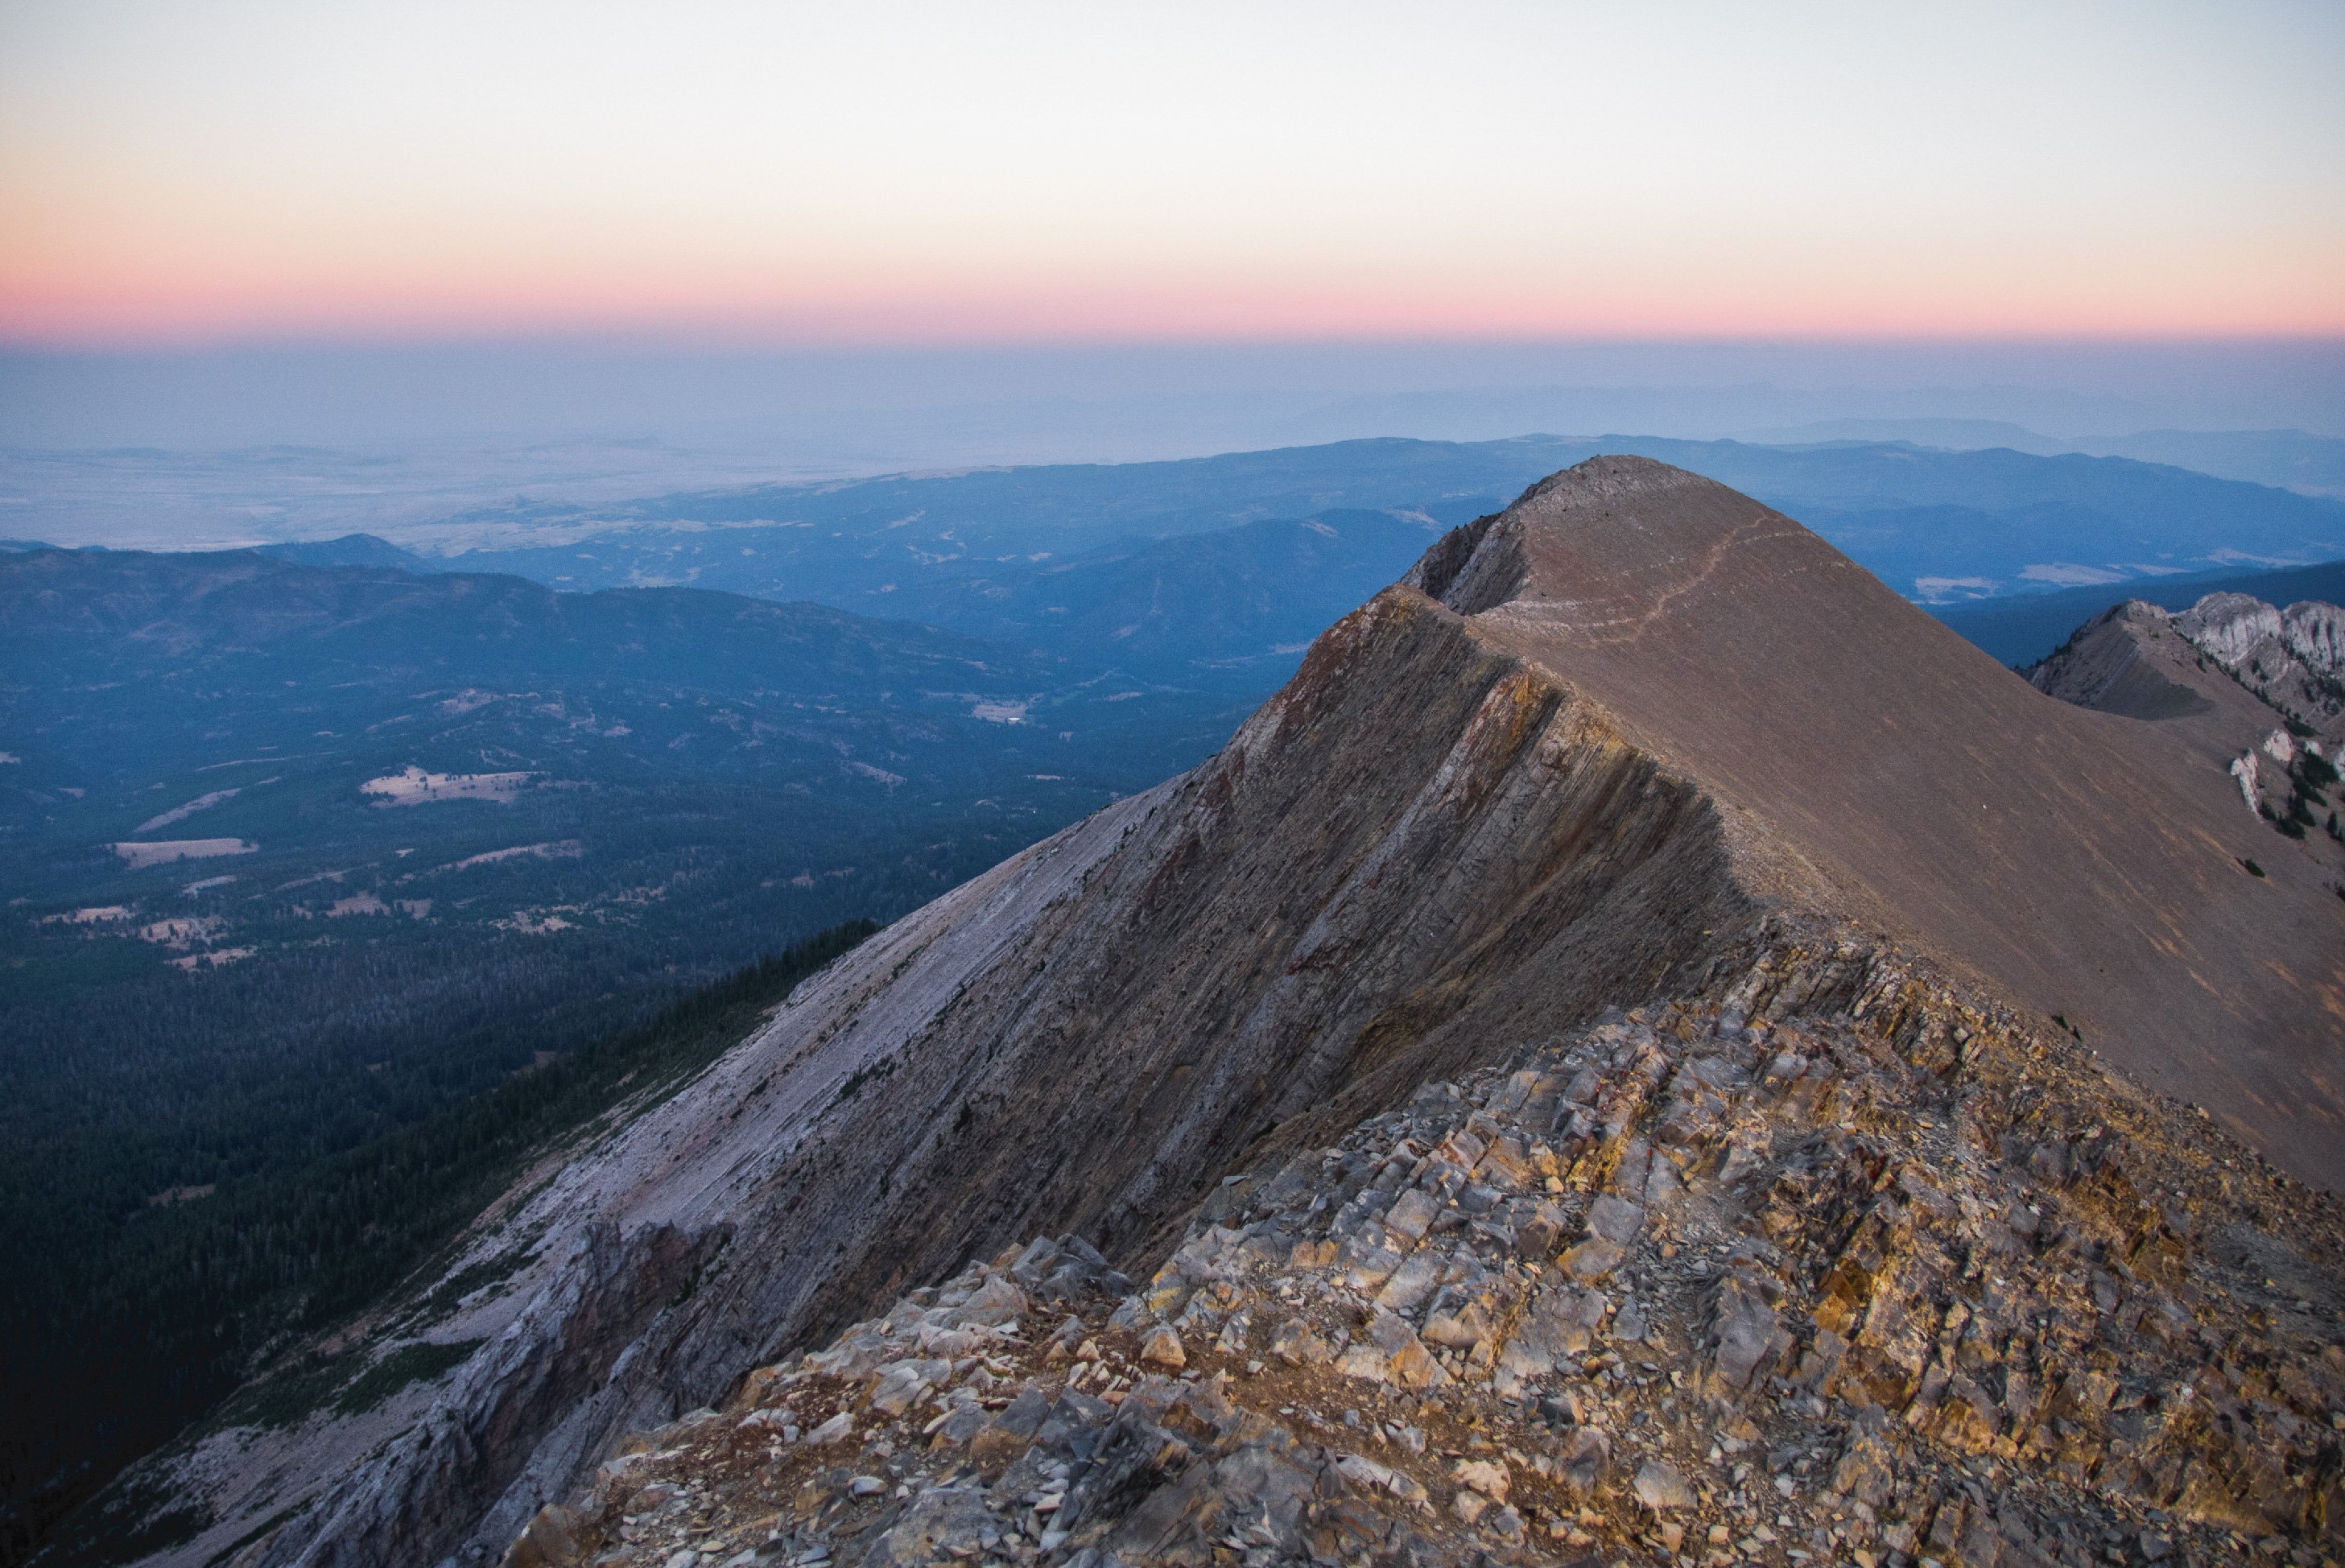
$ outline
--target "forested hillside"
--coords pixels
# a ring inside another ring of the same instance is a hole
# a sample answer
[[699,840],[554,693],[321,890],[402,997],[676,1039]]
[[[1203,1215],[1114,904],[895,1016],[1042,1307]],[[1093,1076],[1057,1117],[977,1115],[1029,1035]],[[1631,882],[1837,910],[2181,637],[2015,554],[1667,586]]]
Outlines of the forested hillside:
[[[18,1261],[0,1286],[5,1497],[62,1499],[216,1399],[273,1335],[364,1298],[479,1196],[467,1149],[512,1148],[462,1119],[523,1082],[540,1096],[586,1043],[642,1025],[671,1001],[848,919],[898,916],[1055,828],[1210,751],[1233,721],[1228,696],[1113,683],[1065,661],[912,625],[685,589],[562,595],[518,579],[306,566],[257,556],[36,551],[0,556],[0,1253]],[[391,1212],[402,1187],[418,1199],[411,1218]]]
[[[419,1098],[388,1119],[312,1092],[300,1108],[316,1117],[308,1137],[289,1138],[268,1100],[241,1116],[192,1118],[158,1104],[178,1148],[235,1148],[239,1167],[212,1192],[183,1189],[122,1221],[108,1171],[82,1164],[63,1174],[39,1166],[53,1141],[12,1142],[0,1169],[0,1241],[14,1261],[0,1278],[0,1458],[11,1503],[0,1552],[14,1561],[44,1525],[122,1461],[171,1436],[305,1332],[330,1325],[394,1286],[441,1248],[543,1153],[614,1112],[652,1104],[748,1032],[797,983],[877,929],[862,920],[845,924],[697,990],[630,1030],[566,1040],[570,1047],[476,1094]],[[254,1398],[283,1420],[325,1402],[381,1399],[392,1388],[359,1385],[329,1357],[285,1359]],[[71,1562],[79,1547],[68,1538],[50,1555]]]

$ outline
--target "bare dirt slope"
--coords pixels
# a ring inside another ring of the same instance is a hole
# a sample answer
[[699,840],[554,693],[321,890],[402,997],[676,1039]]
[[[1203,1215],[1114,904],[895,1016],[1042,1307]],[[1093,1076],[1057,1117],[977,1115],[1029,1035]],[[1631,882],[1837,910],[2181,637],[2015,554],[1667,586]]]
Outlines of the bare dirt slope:
[[1296,677],[1210,763],[1050,839],[892,926],[808,985],[762,1031],[681,1092],[576,1151],[481,1226],[465,1252],[340,1343],[379,1369],[426,1341],[459,1363],[375,1398],[207,1434],[134,1477],[203,1514],[168,1561],[327,1564],[492,1562],[543,1503],[574,1494],[621,1435],[724,1396],[750,1366],[1037,1232],[1084,1234],[1121,1264],[1153,1267],[1223,1176],[1330,1141],[1436,1080],[1491,1067],[1616,1006],[1714,992],[1780,946],[1787,920],[1834,933],[1787,1008],[1916,946],[1984,998],[2016,997],[2021,1037],[2065,1011],[2107,1059],[2217,1109],[2304,1175],[2345,1177],[2335,1083],[2345,905],[2287,866],[2258,881],[2238,861],[2262,845],[2226,778],[2154,728],[2046,698],[1911,607],[1795,523],[1719,486],[1650,461],[1602,459],[1546,482],[1503,516],[1448,537],[1414,574],[1324,635]]
[[1639,746],[1691,774],[1728,809],[1743,808],[1839,886],[1851,910],[1991,978],[2023,1002],[2069,1019],[2109,1060],[2154,1087],[2202,1103],[2291,1170],[2332,1186],[2345,1184],[2345,909],[2316,859],[2285,853],[2242,806],[2235,782],[2184,738],[2156,725],[2051,701],[1886,588],[1799,524],[1711,481],[1640,459],[1600,459],[1556,477],[1420,568],[1419,582],[1467,615],[1478,639],[1518,653],[1610,714]]

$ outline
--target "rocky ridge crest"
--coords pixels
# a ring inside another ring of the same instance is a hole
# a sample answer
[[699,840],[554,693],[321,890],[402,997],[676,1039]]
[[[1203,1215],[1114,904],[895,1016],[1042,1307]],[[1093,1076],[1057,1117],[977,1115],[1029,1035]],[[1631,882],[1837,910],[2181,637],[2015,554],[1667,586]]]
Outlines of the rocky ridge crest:
[[1742,965],[1715,965],[1700,991],[1517,1047],[1502,1064],[1420,1092],[1327,1146],[1227,1178],[1141,1290],[1079,1238],[1040,1239],[906,1298],[817,1351],[751,1371],[726,1403],[625,1441],[585,1492],[531,1522],[505,1568],[1066,1564],[1068,1568],[1677,1563],[2006,1565],[2328,1561],[2345,1543],[2345,1290],[2333,1199],[2310,1193],[2109,1074],[2076,1044],[1964,999],[1944,976],[1854,938],[1771,922]]

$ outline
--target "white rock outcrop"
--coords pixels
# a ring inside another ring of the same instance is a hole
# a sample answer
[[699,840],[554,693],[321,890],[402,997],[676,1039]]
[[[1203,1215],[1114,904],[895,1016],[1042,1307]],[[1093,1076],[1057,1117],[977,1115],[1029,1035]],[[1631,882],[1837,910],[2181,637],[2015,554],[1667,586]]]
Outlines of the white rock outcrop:
[[2332,678],[2345,673],[2345,609],[2326,602],[2308,601],[2290,605],[2281,615],[2281,636],[2289,652],[2313,669]]
[[2244,593],[2218,592],[2204,596],[2188,610],[2175,616],[2175,626],[2183,635],[2226,667],[2235,669],[2246,662],[2260,644],[2280,642],[2283,621],[2279,609]]
[[2300,602],[2282,610],[2242,593],[2222,592],[2208,594],[2172,620],[2176,630],[2252,691],[2274,705],[2332,736],[2345,717],[2345,609],[2315,600]]

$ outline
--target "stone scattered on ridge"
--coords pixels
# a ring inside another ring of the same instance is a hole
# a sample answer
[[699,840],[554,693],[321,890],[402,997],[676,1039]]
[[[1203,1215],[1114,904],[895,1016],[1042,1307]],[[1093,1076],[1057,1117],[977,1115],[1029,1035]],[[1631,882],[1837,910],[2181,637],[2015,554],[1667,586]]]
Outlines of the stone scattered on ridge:
[[[1015,1248],[839,1334],[827,1348],[750,1373],[724,1413],[705,1410],[623,1444],[586,1496],[540,1515],[507,1556],[508,1568],[1063,1564],[1068,1568],[1266,1568],[1270,1564],[1794,1563],[2002,1568],[2146,1563],[2331,1563],[2345,1543],[2345,1273],[2336,1257],[2335,1207],[2104,1074],[2075,1043],[1962,1005],[1924,973],[1879,975],[1859,994],[1836,991],[1833,952],[1775,951],[1712,1003],[1617,1013],[1459,1083],[1436,1082],[1339,1141],[1217,1188],[1161,1268],[1137,1290],[1074,1237]],[[1598,1284],[1560,1262],[1599,1241],[1618,1255]]]

